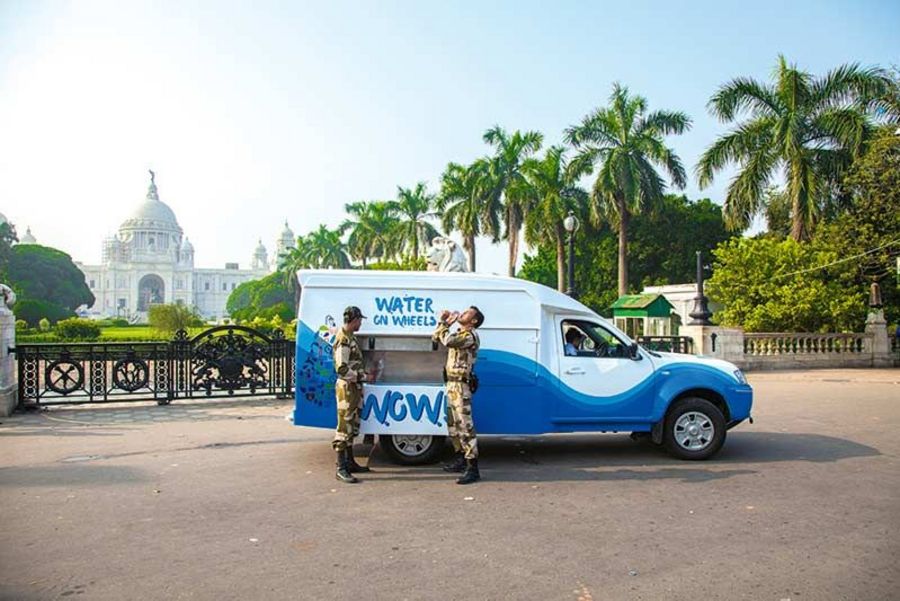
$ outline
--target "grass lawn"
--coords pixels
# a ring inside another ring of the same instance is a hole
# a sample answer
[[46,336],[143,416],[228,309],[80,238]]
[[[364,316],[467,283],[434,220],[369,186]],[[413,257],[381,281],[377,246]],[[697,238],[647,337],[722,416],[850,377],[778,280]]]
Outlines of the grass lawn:
[[[132,326],[120,327],[108,326],[101,328],[101,334],[98,342],[151,341],[163,341],[172,339],[173,335],[161,332],[150,326]],[[17,334],[17,341],[23,343],[60,342],[54,333],[39,333]],[[188,329],[189,336],[194,336],[208,328],[206,327]]]

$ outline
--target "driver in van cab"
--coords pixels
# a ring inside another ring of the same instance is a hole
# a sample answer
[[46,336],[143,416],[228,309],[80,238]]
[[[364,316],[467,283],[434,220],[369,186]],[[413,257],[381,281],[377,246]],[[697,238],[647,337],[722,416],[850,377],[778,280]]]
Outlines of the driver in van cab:
[[585,338],[581,331],[574,327],[570,327],[565,334],[565,339],[564,352],[565,356],[578,356],[579,350],[581,350],[581,346]]

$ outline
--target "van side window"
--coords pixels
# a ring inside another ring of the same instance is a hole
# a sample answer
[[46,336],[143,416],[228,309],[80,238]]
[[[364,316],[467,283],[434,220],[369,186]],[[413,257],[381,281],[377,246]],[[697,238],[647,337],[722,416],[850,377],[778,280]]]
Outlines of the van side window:
[[614,358],[628,358],[628,349],[626,344],[602,326],[593,322],[571,320],[562,322],[563,354],[567,356]]

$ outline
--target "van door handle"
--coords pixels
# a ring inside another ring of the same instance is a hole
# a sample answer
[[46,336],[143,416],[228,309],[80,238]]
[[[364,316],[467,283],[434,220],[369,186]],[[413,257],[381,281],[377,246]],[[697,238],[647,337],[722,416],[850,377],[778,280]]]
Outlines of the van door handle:
[[564,373],[570,375],[582,375],[586,373],[584,369],[579,367],[574,367],[565,371]]

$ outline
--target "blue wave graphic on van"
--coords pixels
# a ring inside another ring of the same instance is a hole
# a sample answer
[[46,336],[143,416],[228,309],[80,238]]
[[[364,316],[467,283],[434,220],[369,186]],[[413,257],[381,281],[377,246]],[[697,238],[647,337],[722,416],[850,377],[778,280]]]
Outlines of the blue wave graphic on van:
[[[482,384],[473,398],[473,417],[478,431],[485,434],[535,434],[551,432],[598,431],[646,431],[664,415],[669,403],[681,393],[697,388],[712,389],[725,399],[732,420],[745,419],[749,414],[753,394],[749,387],[736,386],[727,375],[715,368],[695,363],[672,363],[655,371],[628,391],[606,397],[595,397],[572,389],[541,364],[521,355],[494,349],[481,349],[475,369]],[[330,345],[300,321],[297,336],[297,373],[294,423],[300,425],[333,428],[336,424],[334,385],[335,376]],[[389,398],[365,398],[362,415],[364,419],[373,414],[380,423],[410,419],[427,419],[436,425],[444,417],[445,399],[408,399],[399,386]]]

